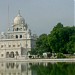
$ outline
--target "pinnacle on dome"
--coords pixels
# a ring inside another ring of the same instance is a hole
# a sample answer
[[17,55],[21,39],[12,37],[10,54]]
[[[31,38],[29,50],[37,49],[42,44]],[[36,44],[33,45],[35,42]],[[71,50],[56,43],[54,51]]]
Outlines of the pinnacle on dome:
[[21,16],[20,11],[19,9],[18,12],[18,16]]

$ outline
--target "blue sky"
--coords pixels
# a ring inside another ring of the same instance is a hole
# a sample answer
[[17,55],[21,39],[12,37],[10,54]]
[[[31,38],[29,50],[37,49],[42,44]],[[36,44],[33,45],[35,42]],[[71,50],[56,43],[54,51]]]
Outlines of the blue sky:
[[15,16],[17,15],[19,9],[21,11],[21,15],[25,18],[25,20],[29,27],[32,31],[32,33],[37,33],[35,34],[39,35],[43,33],[50,33],[50,32],[55,25],[59,22],[60,22],[66,26],[73,26],[74,24],[74,0],[0,0],[0,33],[1,31],[5,31],[7,30],[8,22],[8,3],[9,5],[9,17],[10,25],[11,27]]

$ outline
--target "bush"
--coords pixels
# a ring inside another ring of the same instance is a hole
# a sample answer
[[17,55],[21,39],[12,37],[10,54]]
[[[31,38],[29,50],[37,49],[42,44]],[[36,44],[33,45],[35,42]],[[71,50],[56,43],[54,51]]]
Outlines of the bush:
[[66,58],[66,56],[62,53],[58,53],[57,56],[57,58]]
[[29,56],[29,58],[32,58],[32,56]]

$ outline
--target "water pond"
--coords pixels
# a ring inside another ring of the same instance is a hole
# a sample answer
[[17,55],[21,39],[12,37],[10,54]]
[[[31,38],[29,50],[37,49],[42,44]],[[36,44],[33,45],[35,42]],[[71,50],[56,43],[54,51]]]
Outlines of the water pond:
[[47,62],[49,63],[44,62],[38,63],[40,62],[35,63],[31,63],[21,62],[0,62],[0,75],[75,75],[75,63],[73,62],[56,62],[58,63],[51,62],[53,63]]

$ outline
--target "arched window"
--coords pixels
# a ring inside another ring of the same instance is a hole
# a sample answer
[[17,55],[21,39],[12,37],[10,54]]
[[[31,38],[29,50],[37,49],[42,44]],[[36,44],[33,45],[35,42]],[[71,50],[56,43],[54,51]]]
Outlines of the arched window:
[[15,45],[12,46],[15,47]]
[[12,36],[11,34],[11,38],[14,38],[13,34]]
[[11,45],[8,46],[11,47]]
[[1,57],[3,57],[3,54],[1,54]]
[[17,32],[19,30],[17,27]]
[[6,58],[9,58],[10,56],[9,52],[6,52]]
[[20,47],[20,45],[17,46]]
[[17,50],[15,53],[16,53],[16,56],[20,55],[19,54]]
[[14,58],[14,52],[11,52],[10,55],[11,58]]
[[18,35],[16,35],[16,38],[18,38]]
[[1,45],[1,48],[3,48],[3,45]]
[[22,35],[20,35],[20,38],[22,38]]

